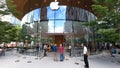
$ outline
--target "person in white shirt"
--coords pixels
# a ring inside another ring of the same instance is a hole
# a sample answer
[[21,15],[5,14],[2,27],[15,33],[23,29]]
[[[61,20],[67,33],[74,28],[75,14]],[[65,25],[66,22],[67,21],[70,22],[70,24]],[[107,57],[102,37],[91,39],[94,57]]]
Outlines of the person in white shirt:
[[46,52],[47,50],[47,46],[48,45],[44,44],[44,56],[47,56]]
[[86,44],[83,44],[83,48],[84,46],[83,50],[84,58],[85,68],[89,68],[88,57],[88,52]]
[[70,44],[69,46],[69,56],[71,56],[71,48],[72,48]]

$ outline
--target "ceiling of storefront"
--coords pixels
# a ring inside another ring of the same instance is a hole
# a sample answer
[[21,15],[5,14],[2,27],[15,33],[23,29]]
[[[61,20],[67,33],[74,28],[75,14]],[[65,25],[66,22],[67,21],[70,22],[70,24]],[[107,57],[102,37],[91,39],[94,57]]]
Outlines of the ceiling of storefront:
[[[18,14],[18,15],[14,13],[13,13],[17,18],[21,20],[25,14],[35,9],[45,7],[51,5],[49,4],[55,0],[11,0],[12,4],[16,5],[16,10],[20,12],[22,14]],[[93,3],[93,1],[91,0],[57,0],[59,3],[59,5],[65,5],[71,7],[76,7],[85,9],[93,13],[91,6]],[[9,9],[10,5],[7,1],[7,3]]]

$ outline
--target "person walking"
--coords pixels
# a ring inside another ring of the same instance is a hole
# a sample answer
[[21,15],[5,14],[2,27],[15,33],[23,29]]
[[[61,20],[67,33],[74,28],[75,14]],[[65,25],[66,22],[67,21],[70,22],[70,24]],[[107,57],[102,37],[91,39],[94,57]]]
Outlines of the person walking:
[[62,44],[60,44],[59,49],[60,57],[60,61],[63,61],[64,59],[64,48]]
[[39,53],[39,43],[37,43],[36,46],[36,54],[38,57]]
[[47,56],[46,52],[47,50],[47,46],[48,45],[44,44],[44,56]]
[[55,44],[51,47],[53,48],[54,60],[55,61],[59,60],[57,58],[57,45]]
[[70,44],[69,46],[69,55],[71,58],[71,48],[72,48]]
[[83,50],[84,58],[85,68],[89,68],[88,57],[88,50],[86,44],[83,44]]

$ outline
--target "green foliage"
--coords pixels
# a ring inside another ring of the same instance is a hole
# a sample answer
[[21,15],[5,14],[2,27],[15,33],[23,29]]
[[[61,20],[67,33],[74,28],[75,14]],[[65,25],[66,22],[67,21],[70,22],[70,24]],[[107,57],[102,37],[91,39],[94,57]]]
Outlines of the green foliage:
[[5,6],[1,1],[0,6],[0,8],[4,8]]
[[[21,29],[19,25],[17,26],[12,24],[8,22],[4,22],[0,21],[0,42],[4,42],[2,41],[6,42],[15,41],[19,41],[21,37],[20,38],[20,33]],[[0,3],[0,9],[4,9],[2,10],[0,10],[0,15],[2,16],[3,15],[7,15],[11,13],[12,12],[14,12],[16,14],[20,14],[20,13],[16,11],[16,7],[13,3],[13,0],[6,0],[7,4],[9,4],[8,8],[9,7],[11,8],[7,9],[5,6],[5,3],[1,2]]]
[[108,7],[109,11],[112,11],[110,10],[114,11],[114,9],[118,8],[120,5],[120,0],[93,0],[95,4],[100,5],[102,5],[104,7]]
[[120,38],[119,33],[116,33],[116,29],[110,28],[112,29],[100,29],[98,32],[98,34],[102,35],[100,36],[102,37],[98,38],[99,41],[110,42],[120,42]]
[[92,6],[93,9],[95,14],[96,14],[98,18],[98,22],[99,20],[101,23],[95,26],[98,28],[97,34],[99,34],[99,38],[97,38],[98,41],[109,42],[120,42],[120,36],[119,32],[116,32],[120,26],[120,0],[93,0],[95,4],[93,5]]
[[110,15],[108,14],[115,12],[113,13],[120,12],[119,10],[120,8],[120,0],[92,0],[96,3],[93,5],[92,6],[92,7],[95,12],[95,13],[98,17],[99,18],[101,19],[105,17],[106,16],[108,15],[106,14]]
[[[4,10],[0,10],[0,15],[7,15],[10,14],[11,12],[14,13],[16,15],[22,14],[16,10],[16,5],[13,4],[13,0],[6,0],[7,3],[7,5],[10,5],[6,7],[5,7],[6,4],[2,2],[0,2],[0,9],[4,9]],[[9,7],[7,8],[7,7]],[[8,8],[10,8],[8,9]]]
[[95,20],[91,20],[93,21],[86,22],[81,25],[89,26],[93,28],[97,25],[97,21]]
[[9,4],[8,9],[9,7],[9,12],[11,12],[15,15],[18,16],[16,15],[21,15],[21,12],[17,11],[16,8],[17,10],[15,3],[14,5],[13,0],[6,0],[7,4],[8,6]]
[[21,37],[22,40],[26,40],[26,38],[25,38],[27,35],[27,27],[24,23],[24,25],[22,25],[21,34],[20,33]]
[[98,4],[99,3],[101,3],[105,1],[106,0],[93,0],[94,2]]
[[120,23],[120,12],[110,12],[106,15],[107,16],[102,19],[110,24],[113,24],[112,28],[113,27],[119,27]]
[[[2,2],[0,2],[0,7],[1,11],[0,9],[0,15],[8,15],[9,14],[8,9],[5,9],[5,4]],[[2,10],[3,9],[5,10]]]
[[95,15],[97,15],[98,19],[102,19],[103,17],[107,15],[108,9],[107,7],[104,7],[100,5],[92,5],[93,10],[95,11]]
[[1,15],[6,15],[11,14],[7,11],[9,10],[2,11],[1,9],[0,12]]
[[0,42],[3,42],[4,40],[4,42],[17,41],[20,39],[20,36],[19,36],[21,28],[18,26],[14,26],[14,25],[7,22],[1,22],[0,20],[0,28],[1,26],[0,31]]

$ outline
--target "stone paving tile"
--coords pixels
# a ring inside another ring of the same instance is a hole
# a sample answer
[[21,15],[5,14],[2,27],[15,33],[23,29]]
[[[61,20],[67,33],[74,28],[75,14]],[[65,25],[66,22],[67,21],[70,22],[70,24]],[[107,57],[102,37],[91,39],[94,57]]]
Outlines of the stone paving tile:
[[[53,53],[48,53],[48,56],[44,57],[36,56],[32,56],[19,54],[15,52],[12,52],[12,55],[9,51],[5,56],[0,57],[0,66],[1,64],[0,68],[84,68],[83,56],[79,57],[69,57],[66,53],[65,58],[65,60],[61,62],[59,61],[54,61],[53,58]],[[88,61],[89,59],[89,62],[90,68],[120,68],[120,55],[115,55],[115,57],[111,57],[107,54],[98,54],[100,55],[95,55],[89,56]]]

